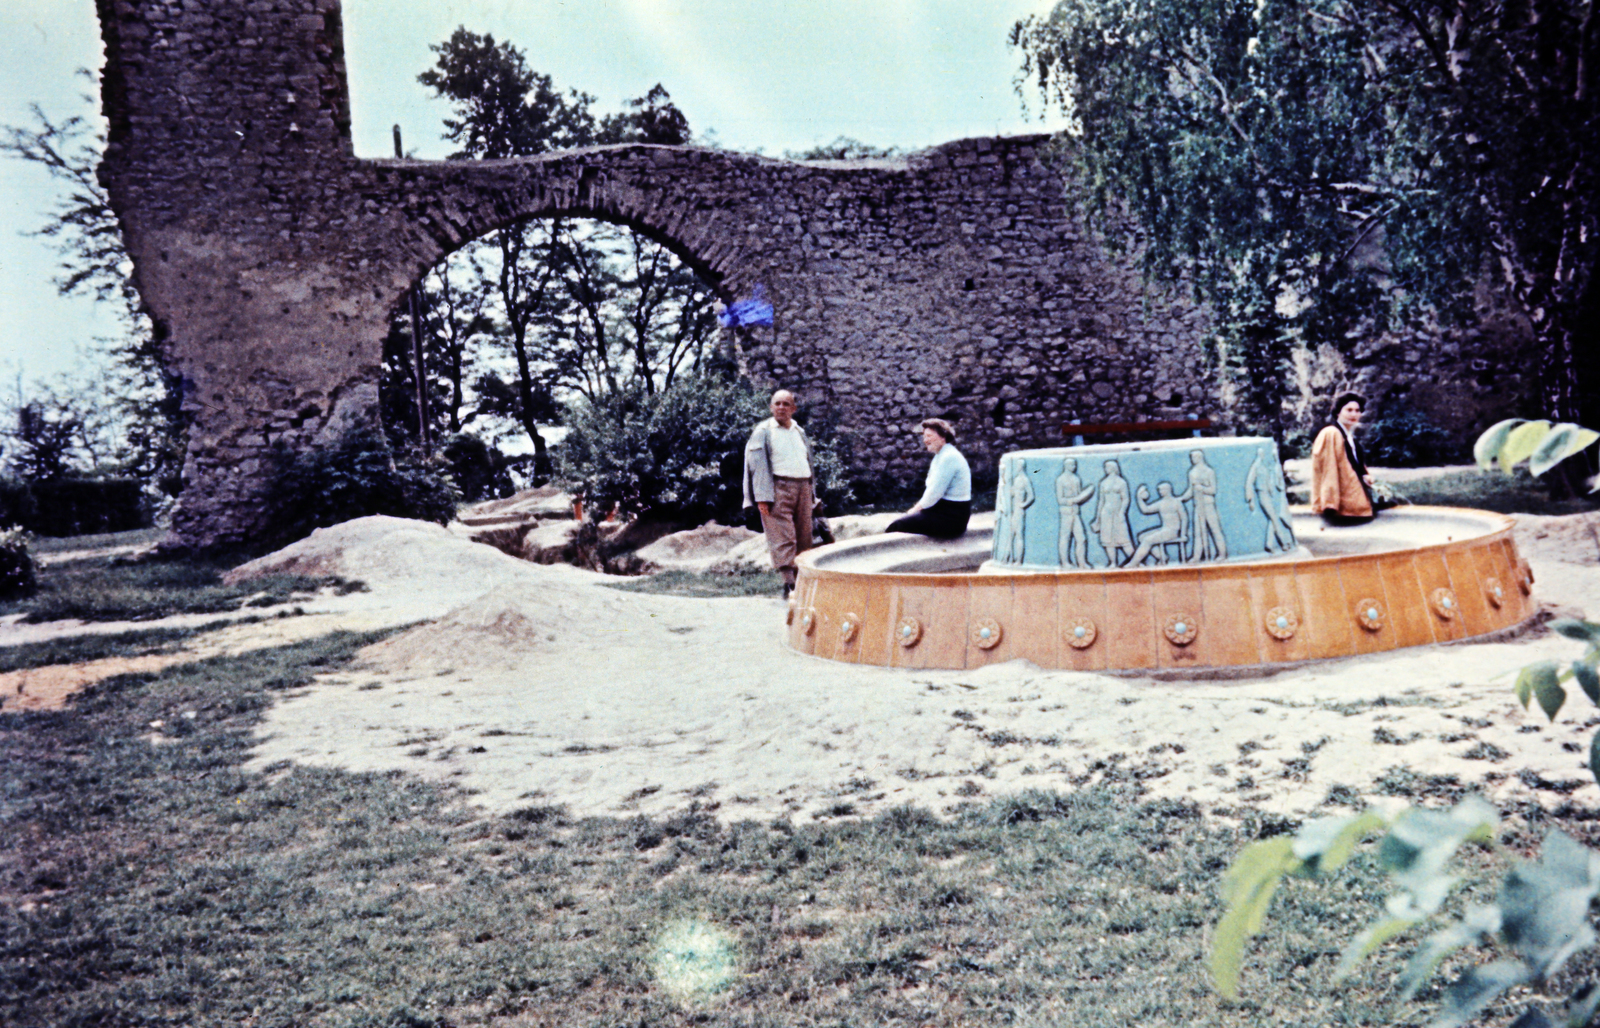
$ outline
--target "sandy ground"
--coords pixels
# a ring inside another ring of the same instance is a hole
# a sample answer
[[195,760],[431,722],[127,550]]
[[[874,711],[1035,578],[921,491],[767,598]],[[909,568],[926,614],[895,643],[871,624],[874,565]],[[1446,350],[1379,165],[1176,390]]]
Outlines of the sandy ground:
[[[1516,705],[1510,686],[1517,670],[1532,661],[1575,657],[1578,645],[1537,628],[1506,641],[1424,648],[1303,666],[1256,678],[1193,682],[1048,671],[1020,661],[971,672],[901,672],[836,664],[789,652],[781,642],[784,606],[777,598],[689,599],[617,591],[602,576],[567,567],[530,565],[419,522],[372,517],[327,530],[236,572],[295,570],[364,580],[371,591],[303,603],[309,615],[230,627],[198,638],[189,653],[234,652],[345,628],[414,626],[363,652],[361,662],[279,701],[259,730],[255,770],[285,761],[375,771],[398,769],[452,783],[487,808],[502,811],[530,804],[567,804],[576,815],[657,814],[696,802],[732,819],[864,815],[909,802],[935,810],[1029,788],[1069,789],[1110,773],[1140,779],[1152,796],[1186,797],[1212,809],[1246,805],[1292,815],[1312,812],[1337,784],[1368,794],[1392,768],[1456,777],[1500,800],[1522,795],[1594,805],[1600,793],[1583,763],[1599,712],[1578,693],[1554,725]],[[1551,614],[1600,613],[1600,571],[1589,525],[1581,518],[1521,517],[1517,537],[1537,576],[1536,595]],[[72,630],[67,626],[0,625],[0,646]]]

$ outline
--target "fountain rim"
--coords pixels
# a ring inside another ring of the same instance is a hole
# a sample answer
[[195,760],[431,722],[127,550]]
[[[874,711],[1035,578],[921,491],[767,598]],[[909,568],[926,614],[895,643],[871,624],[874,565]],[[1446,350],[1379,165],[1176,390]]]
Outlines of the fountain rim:
[[[1177,565],[1151,565],[1134,568],[1093,568],[1078,570],[1029,570],[996,566],[981,575],[984,585],[996,586],[1012,581],[1036,582],[1097,579],[1125,581],[1153,577],[1167,579],[1183,578],[1205,572],[1234,571],[1258,567],[1287,567],[1322,566],[1374,555],[1362,553],[1298,556],[1293,554],[1261,559]],[[817,566],[818,558],[829,561],[847,556],[850,549],[871,549],[873,543],[881,544],[891,533],[881,533],[814,548],[797,555],[796,564],[817,580],[830,580],[893,577],[908,585],[934,585],[971,582],[977,575],[967,571],[947,571],[943,572],[857,569]],[[1379,518],[1433,513],[1465,516],[1490,522],[1486,530],[1477,534],[1378,552],[1412,554],[1438,552],[1465,545],[1474,545],[1510,536],[1516,522],[1509,515],[1472,508],[1437,506],[1409,505],[1384,512]],[[992,539],[993,526],[969,530],[960,540],[978,541]],[[1291,515],[1315,514],[1308,505],[1290,506]],[[919,537],[904,533],[891,534],[900,538],[915,539]],[[987,544],[981,552],[974,545],[973,552],[989,553]]]

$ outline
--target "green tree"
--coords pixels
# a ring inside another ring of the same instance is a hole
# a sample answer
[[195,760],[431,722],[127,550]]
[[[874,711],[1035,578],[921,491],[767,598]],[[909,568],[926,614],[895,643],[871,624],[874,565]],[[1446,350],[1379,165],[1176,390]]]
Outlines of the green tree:
[[[106,395],[119,424],[120,445],[114,451],[97,452],[96,459],[114,460],[127,472],[174,493],[179,489],[183,454],[183,425],[180,384],[163,367],[160,340],[140,301],[119,224],[95,172],[106,142],[81,116],[54,121],[35,104],[32,125],[0,127],[0,152],[44,169],[63,189],[38,234],[54,243],[61,258],[55,283],[62,295],[85,296],[112,307],[121,323],[120,337],[96,342],[106,366],[91,390]],[[42,389],[38,404],[48,405],[65,397],[61,389]],[[73,400],[77,405],[106,406],[87,392]]]
[[1597,300],[1591,278],[1600,236],[1594,202],[1596,29],[1588,0],[1254,0],[1061,0],[1049,15],[1020,21],[1011,32],[1027,77],[1069,116],[1070,151],[1104,225],[1126,211],[1136,221],[1147,274],[1186,278],[1214,311],[1216,360],[1240,384],[1248,416],[1275,426],[1285,363],[1295,344],[1340,346],[1398,322],[1465,317],[1487,271],[1529,318],[1539,343],[1544,406],[1562,418],[1577,418],[1585,378],[1580,355],[1593,352]]
[[[557,217],[505,227],[455,253],[434,277],[441,285],[429,288],[425,332],[432,350],[452,357],[430,362],[451,379],[453,411],[465,401],[457,390],[463,378],[474,378],[474,405],[452,429],[488,414],[514,418],[535,446],[535,478],[546,478],[550,465],[540,425],[556,414],[555,395],[566,390],[594,398],[635,389],[651,394],[697,363],[715,332],[712,292],[668,248],[633,228]],[[453,116],[445,120],[445,138],[461,146],[454,158],[529,156],[567,147],[622,143],[684,145],[691,135],[688,121],[660,84],[616,113],[595,119],[592,96],[573,90],[561,93],[548,76],[532,71],[516,46],[462,29],[434,48],[437,63],[418,79],[453,104]],[[480,354],[472,373],[463,362],[459,314],[444,314],[443,307],[478,318],[469,333],[503,355]]]

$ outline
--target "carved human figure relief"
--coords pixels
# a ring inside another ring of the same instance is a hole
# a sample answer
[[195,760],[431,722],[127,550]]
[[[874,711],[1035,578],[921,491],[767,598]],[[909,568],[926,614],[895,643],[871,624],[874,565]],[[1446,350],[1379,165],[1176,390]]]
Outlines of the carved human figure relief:
[[1073,458],[1064,458],[1062,474],[1056,480],[1056,497],[1060,514],[1059,526],[1058,557],[1061,566],[1087,567],[1087,531],[1081,513],[1081,505],[1093,496],[1096,486],[1084,486],[1077,473],[1077,461]]
[[1267,447],[1259,448],[1245,479],[1244,498],[1249,508],[1254,511],[1259,500],[1260,508],[1268,523],[1265,541],[1266,552],[1288,552],[1295,544],[1287,509],[1286,487],[1280,467]]
[[1160,525],[1141,533],[1138,546],[1127,566],[1136,566],[1153,554],[1159,564],[1169,563],[1168,546],[1177,543],[1179,550],[1178,559],[1182,559],[1182,545],[1187,539],[1188,515],[1182,500],[1174,494],[1170,482],[1162,481],[1157,484],[1158,498],[1150,504],[1148,488],[1141,483],[1136,493],[1139,508],[1144,514],[1160,516]]
[[1192,501],[1194,533],[1188,560],[1192,563],[1227,559],[1227,546],[1217,505],[1218,481],[1216,471],[1207,464],[1203,450],[1196,449],[1190,452],[1191,466],[1188,472],[1188,489],[1178,498],[1182,501]]
[[1135,550],[1128,518],[1130,495],[1128,483],[1121,475],[1118,461],[1109,460],[1104,463],[1105,477],[1097,484],[1098,498],[1095,517],[1090,526],[1097,534],[1111,566],[1122,566],[1123,562],[1118,560],[1118,552],[1125,552],[1131,557]]
[[1010,563],[1021,563],[1024,557],[1024,537],[1027,508],[1035,502],[1035,495],[1027,474],[1027,461],[1019,460],[1016,465],[1016,473],[1008,483],[1009,499],[1008,508],[1006,561]]

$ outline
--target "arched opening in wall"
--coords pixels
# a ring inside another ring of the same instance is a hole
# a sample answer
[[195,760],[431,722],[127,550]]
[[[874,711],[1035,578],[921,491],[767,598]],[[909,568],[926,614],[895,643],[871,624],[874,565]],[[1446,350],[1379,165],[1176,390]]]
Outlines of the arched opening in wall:
[[[689,381],[729,378],[732,364],[717,348],[717,292],[682,254],[638,227],[587,218],[562,216],[531,218],[500,228],[466,244],[428,271],[400,303],[385,342],[380,394],[383,425],[392,445],[443,455],[467,500],[506,495],[515,488],[547,482],[557,468],[552,448],[564,437],[574,409],[642,405]],[[418,390],[418,342],[421,350],[422,390]]]

